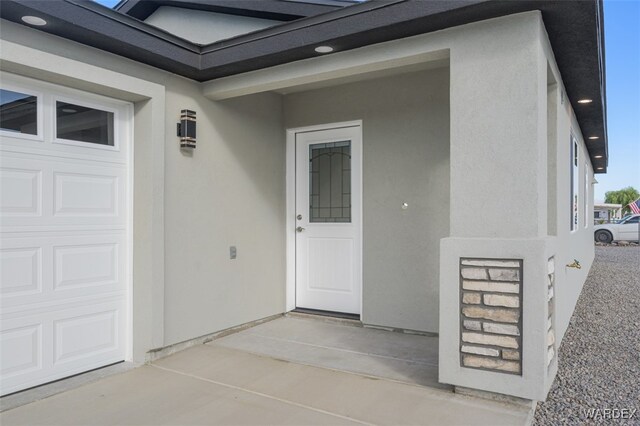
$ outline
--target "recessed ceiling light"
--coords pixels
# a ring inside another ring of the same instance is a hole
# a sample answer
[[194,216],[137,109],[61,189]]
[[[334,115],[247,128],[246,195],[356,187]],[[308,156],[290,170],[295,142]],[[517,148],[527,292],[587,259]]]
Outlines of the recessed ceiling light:
[[592,99],[581,99],[577,101],[579,104],[587,104],[592,102]]
[[595,156],[593,157],[595,158],[603,158],[603,155],[597,155]]
[[34,16],[22,16],[22,21],[28,24],[36,26],[43,26],[47,24],[47,23],[44,19]]
[[70,108],[64,108],[63,107],[62,112],[67,113],[76,113],[77,111],[76,109]]
[[597,136],[591,136],[587,138],[590,140],[596,140],[600,138]]
[[598,167],[597,170],[602,170],[605,168],[603,167]]
[[328,53],[333,52],[334,48],[330,46],[319,46],[314,49],[316,53]]

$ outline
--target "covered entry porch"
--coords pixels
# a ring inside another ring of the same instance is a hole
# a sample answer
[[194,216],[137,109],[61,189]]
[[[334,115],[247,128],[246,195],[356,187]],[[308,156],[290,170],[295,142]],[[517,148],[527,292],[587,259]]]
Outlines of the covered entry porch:
[[378,328],[363,327],[360,321],[349,320],[303,314],[289,313],[287,315],[211,342],[212,346],[243,351],[259,355],[306,365],[357,374],[369,377],[386,379],[403,383],[452,391],[453,387],[438,383],[438,337],[427,333],[410,333],[399,330],[386,330]]
[[436,371],[431,364],[437,357],[437,338],[359,327],[353,323],[289,315],[187,349],[144,366],[99,380],[54,396],[3,412],[0,416],[3,425],[130,424],[292,424],[367,424],[425,424],[456,425],[473,423],[491,425],[523,425],[530,421],[532,413],[530,408],[456,394],[437,384]]

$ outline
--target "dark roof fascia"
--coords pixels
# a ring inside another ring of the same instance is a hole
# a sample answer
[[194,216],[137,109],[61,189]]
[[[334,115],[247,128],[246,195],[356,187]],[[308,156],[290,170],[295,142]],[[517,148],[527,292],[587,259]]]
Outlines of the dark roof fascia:
[[608,164],[608,126],[607,119],[608,115],[607,110],[606,81],[606,65],[605,61],[606,55],[605,47],[604,14],[604,1],[600,0],[598,3],[598,24],[597,28],[598,44],[598,54],[600,65],[600,77],[601,99],[597,100],[601,102],[602,114],[603,120],[602,120],[604,139],[603,153],[604,169],[606,171]]
[[[202,46],[202,53],[205,54],[262,39],[267,39],[271,37],[289,34],[295,31],[323,24],[332,21],[340,20],[357,15],[370,12],[377,9],[386,8],[395,4],[404,2],[407,0],[387,0],[384,2],[377,2],[357,3],[350,7],[334,11],[329,14],[304,18],[288,23],[245,34],[229,39],[215,42]],[[304,42],[301,38],[298,42]]]
[[[606,99],[602,0],[574,1],[534,0],[505,1],[501,0],[392,0],[360,3],[316,16],[304,18],[226,40],[202,46],[184,40],[132,18],[92,2],[31,0],[2,0],[1,17],[23,24],[19,18],[27,12],[53,21],[42,30],[136,60],[199,81],[205,81],[318,56],[312,49],[320,44],[329,44],[339,52],[382,42],[439,30],[516,13],[537,10],[541,12],[568,97],[572,102],[596,173],[605,173],[607,166]],[[574,103],[581,98],[592,98],[594,102],[586,105]],[[587,139],[592,135],[600,137],[595,140]],[[280,0],[273,3],[286,3]]]
[[[343,51],[391,40],[417,35],[472,22],[471,16],[462,13],[465,8],[487,2],[489,0],[454,0],[448,1],[389,0],[382,2],[367,2],[319,16],[307,18],[270,28],[254,33],[206,45],[202,49],[202,70],[207,73],[207,80],[228,76],[226,66],[242,61],[243,65],[249,67],[245,72],[316,56],[313,47],[323,44],[329,44],[337,51]],[[273,53],[281,57],[277,62],[273,62]],[[440,19],[432,19],[437,15]],[[456,16],[451,15],[455,10]]]
[[[248,35],[203,46],[202,70],[205,81],[236,74],[238,68],[246,72],[304,59],[315,56],[311,47],[327,43],[339,51],[344,51],[368,45],[435,31],[507,15],[535,10],[541,11],[568,97],[571,101],[596,173],[605,173],[608,165],[608,146],[606,122],[606,86],[604,70],[604,46],[602,0],[587,1],[523,0],[516,1],[472,0],[442,1],[398,0],[394,1],[364,3],[320,16],[304,19]],[[588,98],[595,100],[592,104],[577,104],[577,99]],[[599,137],[595,140],[589,139],[590,135]]]
[[303,2],[294,2],[278,0],[159,0],[127,0],[115,6],[115,10],[144,21],[160,7],[167,6],[214,12],[238,15],[264,19],[276,20],[285,22],[329,12],[350,4],[345,2],[341,7],[340,5]]
[[21,24],[21,17],[25,15],[34,15],[45,19],[48,24],[44,27],[29,27],[123,56],[162,69],[197,80],[200,74],[201,55],[199,46],[91,1],[80,2],[69,0],[50,1],[46,0],[1,0],[0,17]]

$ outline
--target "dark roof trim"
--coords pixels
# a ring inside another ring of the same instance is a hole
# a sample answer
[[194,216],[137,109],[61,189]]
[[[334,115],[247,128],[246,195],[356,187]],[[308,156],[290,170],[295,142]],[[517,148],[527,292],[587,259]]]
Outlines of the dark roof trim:
[[[89,1],[71,0],[1,0],[0,17],[22,24],[20,18],[26,14],[40,16],[48,21],[48,25],[37,29],[139,61],[199,81],[205,81],[318,56],[312,48],[326,43],[341,51],[521,12],[536,10],[541,11],[558,66],[581,128],[596,173],[605,173],[608,163],[606,117],[606,95],[604,61],[603,9],[602,0],[571,1],[541,0],[504,1],[500,0],[396,0],[364,2],[284,23],[273,27],[203,46],[189,42],[124,14]],[[311,4],[281,0],[254,0],[269,7]],[[212,0],[205,2],[219,5],[223,3],[248,4],[254,1]],[[577,99],[592,98],[592,104],[577,104]],[[168,0],[148,0],[149,4],[163,4]],[[128,0],[121,8],[130,3],[144,3],[138,0]],[[197,1],[170,0],[193,4]],[[590,140],[588,136],[596,136],[600,139]]]
[[342,3],[341,5],[277,0],[266,1],[261,0],[135,0],[125,0],[116,5],[114,9],[120,12],[144,21],[161,6],[169,6],[252,17],[256,18],[276,20],[285,22],[333,11],[351,3]]
[[11,0],[1,0],[0,17],[22,24],[21,17],[25,15],[33,15],[41,17],[47,21],[46,32],[113,53],[188,77],[196,79],[200,68],[200,47],[180,38],[90,1],[79,3],[64,1],[31,0],[19,2]]
[[[270,39],[277,36],[285,36],[293,32],[311,28],[317,25],[325,24],[333,21],[337,21],[341,24],[343,19],[377,10],[384,9],[399,3],[405,2],[407,0],[388,0],[385,2],[381,2],[361,4],[359,7],[350,7],[331,13],[330,16],[325,15],[309,17],[305,19],[300,19],[294,22],[287,23],[286,25],[279,25],[255,32],[238,36],[231,39],[216,42],[202,46],[201,54],[205,54],[259,40]],[[298,40],[302,43],[309,44],[306,40]],[[347,33],[351,30],[345,29]]]

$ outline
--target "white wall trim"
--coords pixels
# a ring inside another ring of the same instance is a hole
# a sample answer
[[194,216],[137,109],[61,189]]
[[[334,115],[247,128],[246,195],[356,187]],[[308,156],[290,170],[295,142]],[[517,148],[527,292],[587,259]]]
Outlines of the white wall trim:
[[285,269],[286,275],[286,291],[285,308],[287,312],[295,309],[295,249],[295,169],[295,143],[296,129],[287,129],[286,134],[286,212],[285,230],[286,252],[286,265]]
[[[294,128],[286,129],[286,211],[285,234],[286,246],[286,299],[285,308],[287,312],[296,308],[296,255],[295,244],[296,240],[295,229],[295,210],[296,188],[295,184],[296,174],[296,163],[295,148],[296,134],[300,133],[351,127],[359,127],[361,143],[358,154],[362,160],[363,151],[362,120],[353,120],[355,121],[340,122]],[[363,239],[363,204],[361,195],[360,200],[360,245],[359,249],[361,254],[363,253],[362,243]],[[363,171],[361,166],[360,171],[360,186],[358,190],[362,195],[363,187]],[[363,292],[361,288],[360,319],[364,314]],[[363,262],[361,255],[360,270],[360,276],[363,277]]]
[[127,344],[127,348],[125,353],[126,359],[133,361],[134,357],[134,353],[133,349],[134,345],[133,320],[134,316],[134,294],[133,289],[134,277],[133,273],[134,259],[134,232],[133,228],[134,214],[134,175],[135,171],[134,142],[134,130],[135,126],[134,119],[134,108],[132,103],[128,103],[125,107],[125,113],[127,120],[126,124],[128,168],[127,173],[128,180],[127,185],[128,190],[127,197],[127,203],[128,207],[126,220],[128,225],[127,236],[128,265],[126,278],[128,283],[127,294],[127,317],[128,321],[126,330],[128,334],[126,338]]

